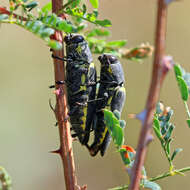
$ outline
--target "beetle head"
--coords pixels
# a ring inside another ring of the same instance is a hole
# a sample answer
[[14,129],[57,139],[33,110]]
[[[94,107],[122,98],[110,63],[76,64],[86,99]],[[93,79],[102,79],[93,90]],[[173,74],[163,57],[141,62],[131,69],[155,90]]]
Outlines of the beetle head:
[[99,55],[98,60],[103,64],[114,64],[117,60],[118,59],[114,56],[110,54],[104,54],[100,56]]
[[77,44],[84,41],[84,37],[81,35],[75,35],[72,34],[65,36],[64,41],[67,45],[76,43]]

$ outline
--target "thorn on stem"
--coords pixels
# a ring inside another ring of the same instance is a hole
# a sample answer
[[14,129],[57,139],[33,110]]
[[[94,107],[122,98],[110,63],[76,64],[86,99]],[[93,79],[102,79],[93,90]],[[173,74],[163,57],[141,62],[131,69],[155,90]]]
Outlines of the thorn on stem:
[[142,123],[143,124],[145,120],[147,112],[146,108],[145,110],[144,110],[141,112],[137,114],[129,114],[128,117],[133,119],[137,119],[141,121]]
[[49,105],[52,111],[55,112],[55,108],[52,106],[51,99],[49,99]]
[[153,135],[149,134],[145,142],[144,146],[148,146],[149,143],[152,142],[154,138]]
[[48,152],[51,153],[60,154],[61,153],[60,148],[59,149],[52,151]]
[[174,65],[174,61],[172,56],[164,56],[162,60],[162,66],[163,74],[167,74],[169,70],[170,71],[173,67]]
[[87,190],[87,185],[86,184],[82,186],[80,190]]

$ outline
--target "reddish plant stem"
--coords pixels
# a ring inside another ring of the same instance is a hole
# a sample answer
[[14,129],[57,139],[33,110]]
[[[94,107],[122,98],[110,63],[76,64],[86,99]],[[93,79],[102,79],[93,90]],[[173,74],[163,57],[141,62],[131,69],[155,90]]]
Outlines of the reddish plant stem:
[[[75,169],[73,153],[72,148],[72,140],[70,132],[70,126],[68,120],[66,120],[68,111],[67,107],[66,90],[65,85],[60,85],[56,84],[56,88],[58,93],[56,93],[56,108],[55,112],[58,122],[60,138],[60,148],[54,153],[59,153],[61,157],[63,165],[64,173],[66,188],[68,190],[73,190],[77,189],[77,181]],[[64,62],[56,59],[54,59],[54,63],[55,81],[64,81],[65,79],[65,69]],[[58,13],[62,7],[63,3],[63,0],[52,0],[52,8],[54,13]],[[53,53],[56,56],[63,58],[64,56],[64,49],[57,51],[54,50]],[[63,41],[62,32],[58,31],[57,30],[54,37],[59,41]]]
[[155,50],[154,64],[153,65],[152,76],[151,83],[147,100],[146,107],[146,116],[141,131],[138,144],[136,157],[134,165],[132,169],[131,179],[131,183],[129,187],[129,190],[138,190],[139,188],[140,181],[141,177],[141,171],[142,167],[144,164],[145,158],[147,151],[148,145],[152,138],[152,125],[156,104],[158,100],[162,83],[165,76],[163,73],[164,72],[163,67],[161,63],[164,55],[165,47],[166,36],[167,14],[167,5],[166,5],[164,0],[158,0],[157,21],[156,29]]

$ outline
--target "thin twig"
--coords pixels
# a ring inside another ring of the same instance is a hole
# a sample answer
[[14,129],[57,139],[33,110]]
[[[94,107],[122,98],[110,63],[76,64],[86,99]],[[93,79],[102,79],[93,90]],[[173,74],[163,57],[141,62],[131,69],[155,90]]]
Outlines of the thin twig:
[[162,83],[165,76],[163,68],[163,64],[161,64],[164,55],[166,36],[166,32],[167,10],[167,5],[165,4],[165,0],[158,0],[158,4],[157,23],[156,29],[155,50],[155,54],[153,67],[151,83],[147,100],[146,107],[146,115],[141,131],[138,144],[136,157],[131,176],[131,183],[129,187],[129,190],[138,190],[139,188],[140,181],[141,177],[141,170],[144,163],[147,150],[148,142],[149,144],[152,134],[151,136],[152,129],[151,131],[153,119],[155,109],[159,96]]
[[181,172],[181,174],[185,172],[190,171],[190,167],[187,167],[183,168],[174,170],[171,172],[167,172],[163,174],[158,175],[158,176],[147,179],[150,181],[156,181],[167,177],[172,176],[175,174],[176,176],[176,174],[180,174]]
[[[70,126],[68,120],[66,120],[68,111],[67,108],[66,92],[65,85],[63,84],[57,84],[55,83],[57,89],[59,93],[56,93],[56,106],[55,111],[58,122],[60,138],[60,148],[56,151],[53,152],[58,153],[59,153],[61,157],[63,165],[65,179],[66,189],[69,190],[73,190],[77,189],[77,182],[75,169],[73,153],[72,148],[72,140],[70,132]],[[63,61],[56,59],[54,59],[54,63],[55,81],[64,81],[65,79],[65,67]],[[52,0],[52,8],[54,13],[58,13],[62,7],[63,3],[63,0]],[[63,58],[64,56],[64,49],[57,51],[54,50],[53,53],[55,56]],[[58,37],[57,41],[58,40],[62,40],[63,43],[63,41],[62,32],[58,31],[56,31],[55,36],[56,39]]]
[[[168,177],[179,174],[181,173],[182,175],[185,171],[186,172],[190,171],[190,167],[186,167],[184,168],[173,170],[173,172],[167,172],[159,175],[155,177],[154,177],[147,179],[150,181],[155,181]],[[122,185],[124,186],[116,187],[108,190],[124,190],[128,189],[129,186],[127,185]]]

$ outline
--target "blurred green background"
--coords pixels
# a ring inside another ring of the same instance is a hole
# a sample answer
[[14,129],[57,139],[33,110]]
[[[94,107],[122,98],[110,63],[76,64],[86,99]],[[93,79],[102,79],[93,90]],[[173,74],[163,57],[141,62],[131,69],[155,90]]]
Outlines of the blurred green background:
[[[6,168],[12,177],[14,190],[61,190],[65,189],[61,161],[59,157],[47,152],[57,148],[59,144],[58,128],[54,127],[55,121],[54,115],[50,109],[48,103],[49,98],[55,98],[48,86],[54,83],[53,66],[49,49],[43,42],[28,32],[14,25],[8,25],[2,24],[0,31],[0,119],[1,123],[0,138],[0,164]],[[127,39],[128,43],[127,47],[134,47],[143,42],[149,42],[153,45],[154,39],[156,8],[157,0],[105,0],[100,2],[100,6],[99,10],[101,18],[107,18],[111,20],[113,25],[110,29],[112,33],[111,40],[123,39]],[[98,155],[95,157],[90,157],[89,153],[77,142],[73,143],[78,181],[80,185],[87,184],[89,190],[103,190],[120,185],[128,183],[128,177],[124,169],[120,156],[115,150],[112,143],[106,154],[103,158]],[[126,135],[125,139],[127,144],[136,147],[140,129],[140,124],[138,121],[129,119],[127,115],[130,113],[137,113],[143,110],[145,103],[151,75],[152,59],[148,58],[143,64],[122,60],[121,61],[125,71],[126,81],[127,98],[124,110],[121,117],[127,121],[127,126],[125,130]],[[188,21],[189,13],[190,1],[186,0],[174,3],[169,7],[168,22],[167,45],[167,53],[173,56],[176,62],[179,62],[186,70],[190,71],[189,65],[190,33],[190,25]],[[189,154],[190,156],[189,141],[190,131],[185,122],[186,116],[183,104],[181,100],[173,71],[171,71],[167,77],[162,90],[160,99],[167,105],[171,106],[175,110],[174,115],[173,122],[176,126],[174,133],[174,139],[173,148],[184,147],[184,151],[178,155],[174,164],[178,168],[190,166]],[[148,176],[154,176],[168,170],[168,164],[157,139],[150,144],[146,161],[146,165]],[[186,173],[186,177],[176,176],[159,181],[159,183],[164,190],[177,190],[180,188],[184,190],[188,190],[190,185],[190,174]],[[7,5],[7,0],[0,0],[0,5]],[[48,2],[47,0],[40,0],[41,7]]]

